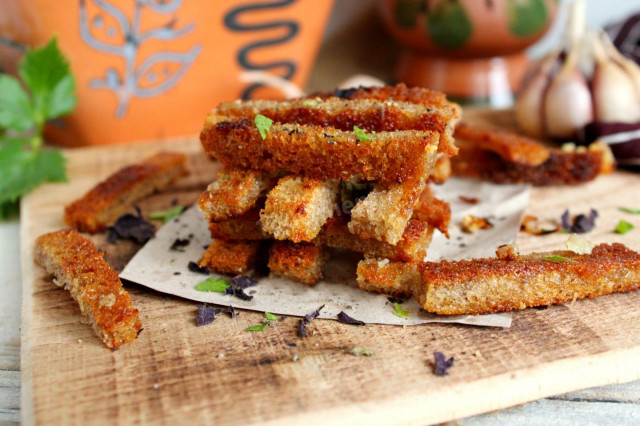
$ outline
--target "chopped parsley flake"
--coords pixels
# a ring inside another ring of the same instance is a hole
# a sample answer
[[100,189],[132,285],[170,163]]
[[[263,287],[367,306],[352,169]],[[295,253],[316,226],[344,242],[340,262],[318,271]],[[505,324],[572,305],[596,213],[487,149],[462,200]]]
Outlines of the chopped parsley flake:
[[[356,126],[353,126],[353,130],[356,135],[360,141],[369,141],[374,139],[373,136],[370,136],[365,133],[365,131]],[[372,135],[375,135],[375,132],[372,132]]]
[[394,309],[393,314],[399,317],[404,318],[408,317],[411,313],[411,311],[406,310],[398,303],[394,303]]
[[312,99],[308,99],[304,101],[303,102],[303,106],[316,106],[318,103],[318,101]]
[[620,207],[619,209],[620,211],[636,215],[640,215],[640,208],[624,207]]
[[269,131],[272,125],[273,122],[274,121],[263,115],[257,114],[254,121],[263,140],[266,139],[267,132]]
[[374,355],[374,351],[373,350],[359,347],[355,347],[350,350],[350,353],[354,355],[355,356],[366,356],[370,357]]
[[556,255],[551,255],[549,256],[544,256],[544,259],[550,261],[556,262],[560,262],[567,263],[573,261],[570,259],[562,256]]
[[212,292],[225,293],[230,286],[229,282],[221,278],[209,278],[201,282],[196,285],[196,290],[203,292]]
[[278,316],[275,315],[269,312],[265,312],[265,316],[267,320],[274,321],[278,320]]
[[617,225],[615,229],[615,232],[619,234],[625,234],[634,229],[634,225],[633,224],[629,222],[624,220],[620,220]]
[[153,212],[149,214],[149,218],[155,220],[162,220],[164,224],[168,222],[178,216],[184,211],[185,207],[183,206],[177,206],[167,210]]
[[266,323],[264,323],[262,324],[246,328],[245,331],[252,331],[261,332],[270,324]]

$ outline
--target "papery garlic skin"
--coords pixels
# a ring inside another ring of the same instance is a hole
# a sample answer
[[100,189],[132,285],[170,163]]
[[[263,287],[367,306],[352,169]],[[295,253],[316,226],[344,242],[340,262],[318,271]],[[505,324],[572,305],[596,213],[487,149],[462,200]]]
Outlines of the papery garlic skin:
[[534,65],[530,73],[523,79],[523,83],[516,100],[515,109],[516,119],[521,128],[525,133],[535,137],[545,137],[545,128],[542,111],[543,111],[544,94],[549,82],[551,73],[554,67],[558,62],[559,51],[555,51],[547,55]]

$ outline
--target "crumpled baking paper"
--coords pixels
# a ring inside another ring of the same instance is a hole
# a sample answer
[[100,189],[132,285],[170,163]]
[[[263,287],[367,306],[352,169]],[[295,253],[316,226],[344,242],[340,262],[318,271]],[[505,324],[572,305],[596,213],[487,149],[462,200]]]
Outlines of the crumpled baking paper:
[[[407,300],[401,306],[412,313],[406,319],[394,315],[394,306],[386,296],[359,290],[356,285],[356,264],[358,257],[344,251],[337,251],[325,267],[325,279],[311,287],[284,278],[270,277],[259,278],[259,285],[244,290],[254,298],[247,302],[228,294],[195,291],[196,284],[208,277],[188,270],[188,263],[199,259],[211,240],[205,219],[195,206],[162,227],[153,238],[138,252],[121,273],[120,277],[158,291],[200,302],[284,315],[303,316],[324,305],[319,318],[335,319],[340,310],[365,323],[404,325],[412,325],[433,322],[459,323],[479,326],[510,327],[511,314],[500,314],[469,316],[441,316],[427,313],[413,300]],[[502,244],[515,242],[524,210],[528,204],[530,187],[525,185],[498,185],[453,177],[441,186],[432,186],[436,196],[449,202],[453,211],[449,241],[437,231],[428,250],[427,261],[494,256],[496,247]],[[487,218],[495,227],[468,234],[461,231],[460,223],[466,214]],[[177,238],[190,239],[189,245],[177,251],[169,249]],[[478,199],[478,204],[469,204],[460,199],[460,195]],[[212,273],[213,277],[229,278]]]

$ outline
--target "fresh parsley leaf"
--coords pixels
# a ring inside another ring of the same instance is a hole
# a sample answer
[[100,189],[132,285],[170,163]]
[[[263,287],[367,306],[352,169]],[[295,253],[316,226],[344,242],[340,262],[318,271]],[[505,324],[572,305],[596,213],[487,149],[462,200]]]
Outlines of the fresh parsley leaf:
[[542,257],[546,260],[547,260],[555,262],[561,262],[565,263],[572,262],[572,260],[568,258],[562,256],[556,255],[551,255],[550,256],[546,256]]
[[303,101],[303,106],[316,106],[318,103],[318,101],[312,99],[308,99]]
[[399,317],[404,318],[408,317],[411,313],[411,311],[406,310],[398,303],[394,303],[394,309],[393,314]]
[[254,121],[263,140],[266,139],[267,132],[269,131],[272,125],[273,122],[274,121],[263,115],[257,114]]
[[32,114],[29,96],[22,87],[17,79],[6,75],[0,75],[0,127],[20,132],[31,129],[35,123]]
[[162,220],[164,224],[168,222],[178,216],[184,211],[185,207],[183,206],[177,206],[167,210],[153,212],[149,214],[149,218],[156,220]]
[[[373,136],[368,136],[365,132],[365,131],[354,125],[353,130],[356,135],[360,141],[369,141],[374,139]],[[372,132],[373,135],[376,132]]]
[[201,282],[196,285],[196,290],[203,292],[212,292],[225,293],[227,288],[230,287],[230,283],[221,278],[209,278]]
[[620,211],[636,215],[640,215],[640,208],[622,207],[619,208]]
[[619,234],[625,234],[634,229],[634,225],[633,224],[629,222],[624,220],[620,220],[617,225],[615,229],[615,232]]
[[34,112],[36,116],[36,123],[43,123],[47,119],[55,118],[70,112],[76,104],[77,100],[74,94],[75,84],[68,62],[64,57],[58,47],[55,36],[46,46],[35,50],[27,50],[18,70],[20,76],[30,90],[34,104]]
[[275,315],[269,312],[265,312],[265,316],[267,320],[274,321],[278,320],[278,316]]
[[259,325],[246,328],[245,331],[254,331],[261,332],[270,324],[266,323],[264,323]]

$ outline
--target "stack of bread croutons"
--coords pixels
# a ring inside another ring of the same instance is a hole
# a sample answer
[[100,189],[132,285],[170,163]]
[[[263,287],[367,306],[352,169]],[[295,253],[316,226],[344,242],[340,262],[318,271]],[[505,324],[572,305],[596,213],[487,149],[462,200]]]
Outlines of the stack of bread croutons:
[[428,185],[444,181],[450,173],[449,157],[457,152],[453,139],[454,127],[460,116],[460,106],[448,101],[443,93],[399,85],[385,87],[342,90],[286,101],[241,101],[221,104],[209,114],[201,134],[201,140],[206,153],[223,164],[223,168],[199,199],[198,205],[209,223],[209,229],[214,240],[199,261],[199,265],[221,273],[244,274],[259,262],[268,248],[268,266],[272,275],[287,277],[309,285],[321,280],[330,247],[360,252],[367,258],[380,258],[409,262],[423,262],[435,228],[446,234],[450,216],[449,205],[434,197]]

